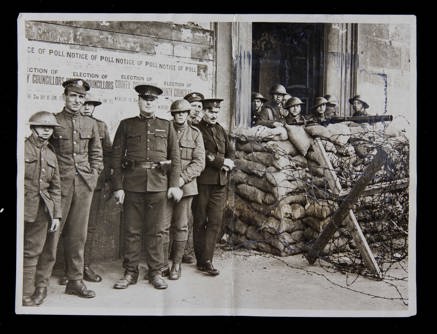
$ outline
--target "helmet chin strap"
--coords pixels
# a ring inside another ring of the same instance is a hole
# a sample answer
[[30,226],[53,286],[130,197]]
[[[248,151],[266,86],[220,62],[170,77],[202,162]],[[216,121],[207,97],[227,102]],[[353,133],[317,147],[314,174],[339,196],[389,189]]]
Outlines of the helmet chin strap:
[[34,127],[31,127],[31,130],[35,137],[42,142],[46,142],[47,140],[41,137],[35,129]]

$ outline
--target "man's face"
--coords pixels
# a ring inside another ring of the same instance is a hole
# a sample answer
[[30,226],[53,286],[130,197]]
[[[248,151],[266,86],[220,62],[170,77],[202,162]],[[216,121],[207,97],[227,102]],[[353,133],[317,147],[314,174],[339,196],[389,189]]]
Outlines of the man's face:
[[325,113],[326,109],[326,104],[322,104],[320,105],[316,108],[316,112],[320,115],[323,115]]
[[218,113],[220,110],[220,108],[214,108],[210,109],[206,109],[204,115],[203,119],[208,123],[211,124],[215,124],[217,123],[217,119]]
[[285,95],[279,94],[273,94],[272,97],[273,101],[278,105],[280,105],[282,103],[284,96]]
[[352,106],[354,110],[354,111],[359,112],[363,111],[364,110],[364,106],[362,102],[358,100],[354,100]]
[[190,118],[193,124],[198,124],[202,118],[203,116],[203,111],[202,113],[203,107],[202,102],[198,101],[194,101],[190,103],[192,108],[191,109],[190,114]]
[[256,111],[260,110],[261,106],[262,108],[263,102],[259,99],[253,99],[253,101],[254,107]]
[[326,107],[326,111],[328,112],[335,113],[336,106],[333,104],[327,104]]
[[64,96],[65,104],[66,109],[73,112],[79,112],[83,105],[85,101],[85,94],[80,93],[72,91],[68,91]]
[[172,113],[174,118],[174,122],[179,125],[181,125],[185,124],[189,114],[189,111],[184,111],[186,112],[182,112]]
[[33,128],[37,135],[39,137],[44,140],[48,140],[51,136],[53,133],[53,127],[41,126],[34,126]]
[[88,116],[92,116],[94,111],[95,107],[93,104],[89,103],[85,103],[82,107],[81,109],[81,113],[84,115]]
[[139,108],[141,112],[148,114],[152,114],[155,113],[156,108],[156,104],[157,100],[155,97],[151,96],[139,96],[138,101]]
[[301,112],[301,105],[299,104],[297,105],[293,105],[289,108],[289,112],[294,116],[296,116],[300,114]]

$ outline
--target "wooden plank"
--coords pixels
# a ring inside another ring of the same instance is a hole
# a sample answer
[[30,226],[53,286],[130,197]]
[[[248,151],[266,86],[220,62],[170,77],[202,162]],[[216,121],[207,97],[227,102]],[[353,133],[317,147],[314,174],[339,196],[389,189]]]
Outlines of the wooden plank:
[[[309,263],[314,263],[320,252],[331,238],[339,226],[345,223],[351,231],[352,236],[357,246],[364,261],[369,269],[379,277],[383,276],[358,223],[350,207],[349,210],[345,211],[344,220],[328,223],[307,256]],[[313,145],[313,149],[316,154],[319,154],[324,162],[325,173],[331,190],[336,194],[341,194],[342,190],[341,185],[333,169],[329,159],[319,138],[315,138]],[[354,194],[351,192],[359,186],[362,192],[366,187],[366,184],[363,188],[363,183],[370,176],[365,173],[373,173],[370,178],[366,182],[370,182],[374,175],[381,166],[386,156],[385,151],[380,150],[375,158],[367,167],[362,177],[357,182],[342,204],[347,201],[351,201],[351,195],[353,202],[357,200],[359,193],[355,199],[353,198]],[[336,213],[341,209],[339,208]],[[366,179],[363,179],[365,175]],[[373,172],[376,167],[377,169]]]
[[[366,187],[362,194],[363,196],[370,195],[384,191],[393,191],[405,188],[409,186],[409,178],[405,178],[403,179],[378,183]],[[341,197],[345,197],[350,192],[347,190],[342,190],[339,195]]]

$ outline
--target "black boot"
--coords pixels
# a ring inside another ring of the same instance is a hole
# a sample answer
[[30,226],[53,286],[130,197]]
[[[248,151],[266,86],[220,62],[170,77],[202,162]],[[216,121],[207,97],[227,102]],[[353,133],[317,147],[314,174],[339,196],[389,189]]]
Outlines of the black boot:
[[47,287],[37,287],[34,292],[31,298],[33,298],[32,299],[36,305],[38,305],[42,304],[47,295]]
[[76,295],[83,298],[93,298],[96,296],[94,291],[90,290],[88,290],[82,280],[69,280],[66,287],[65,292],[67,294]]
[[84,266],[84,270],[83,277],[84,275],[84,280],[92,282],[100,282],[102,281],[102,277],[94,272],[90,266]]

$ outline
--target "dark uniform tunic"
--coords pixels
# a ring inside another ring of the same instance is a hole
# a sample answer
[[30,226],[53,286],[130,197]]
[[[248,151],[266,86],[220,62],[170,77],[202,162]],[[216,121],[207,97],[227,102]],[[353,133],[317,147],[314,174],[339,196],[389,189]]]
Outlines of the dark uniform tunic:
[[34,135],[32,135],[25,140],[24,156],[25,160],[24,193],[24,234],[23,257],[23,296],[29,296],[33,293],[35,285],[35,273],[37,264],[46,240],[48,226],[51,219],[60,219],[62,215],[61,210],[61,188],[57,158],[55,154],[48,145],[47,141],[43,142]]
[[296,115],[298,116],[294,116],[289,112],[285,119],[286,124],[291,125],[304,125],[306,124],[306,120],[304,116],[301,114]]
[[65,109],[61,112],[54,115],[61,127],[56,127],[50,141],[53,146],[58,159],[61,182],[62,202],[62,222],[59,230],[49,235],[38,265],[36,279],[38,287],[46,287],[56,258],[56,250],[59,238],[62,232],[64,246],[64,253],[66,257],[66,272],[68,280],[81,280],[83,276],[84,259],[83,257],[86,238],[89,213],[93,193],[99,174],[103,168],[101,144],[96,123],[88,117],[77,113],[70,112]]
[[96,122],[103,152],[103,160],[104,168],[99,177],[94,192],[91,204],[89,219],[88,223],[87,238],[85,246],[84,261],[85,265],[90,265],[91,261],[92,249],[98,222],[98,213],[105,208],[101,205],[104,200],[105,193],[102,193],[105,183],[110,182],[111,172],[111,163],[112,143],[106,123],[101,120],[88,116]]
[[[154,117],[147,118],[142,116],[138,116],[122,120],[116,132],[114,139],[112,165],[113,170],[112,187],[114,191],[124,189],[126,194],[124,202],[124,220],[125,234],[124,247],[125,251],[123,266],[127,272],[137,273],[140,259],[142,230],[145,229],[145,243],[146,259],[149,270],[149,276],[152,277],[158,273],[164,265],[163,243],[168,243],[168,232],[170,225],[169,215],[165,213],[168,208],[166,191],[170,187],[178,187],[178,182],[181,171],[181,166],[179,148],[175,131],[170,121]],[[171,159],[171,167],[168,172],[158,168],[156,163]]]
[[217,124],[211,125],[202,120],[198,127],[202,133],[205,148],[206,160],[206,166],[204,170],[197,179],[199,194],[195,200],[194,207],[194,212],[193,237],[195,254],[198,265],[202,265],[208,260],[212,261],[217,238],[222,226],[223,213],[226,195],[226,186],[228,182],[228,172],[222,170],[224,159],[233,157],[227,134],[221,125]]

